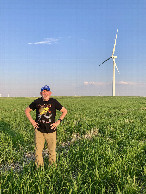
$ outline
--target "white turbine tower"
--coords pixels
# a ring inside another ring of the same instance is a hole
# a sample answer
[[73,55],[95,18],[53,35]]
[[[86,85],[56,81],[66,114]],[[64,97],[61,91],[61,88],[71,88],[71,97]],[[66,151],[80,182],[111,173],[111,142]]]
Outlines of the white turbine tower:
[[[100,64],[99,66],[106,62],[107,61],[112,58],[113,60],[113,81],[112,92],[112,96],[115,96],[115,66],[119,74],[119,72],[118,68],[115,61],[115,60],[117,57],[118,56],[114,56],[115,49],[117,37],[117,33],[116,35],[115,41],[113,49],[112,56],[107,59]],[[118,34],[118,30],[117,28],[117,32]]]

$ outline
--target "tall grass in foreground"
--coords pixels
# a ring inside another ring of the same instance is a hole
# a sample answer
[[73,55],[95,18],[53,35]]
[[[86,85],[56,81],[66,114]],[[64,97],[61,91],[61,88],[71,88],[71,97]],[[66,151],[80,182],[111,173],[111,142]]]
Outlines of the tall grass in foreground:
[[[45,168],[36,170],[34,163],[34,132],[33,128],[25,116],[24,111],[33,99],[31,98],[0,98],[0,105],[1,109],[0,114],[1,122],[0,120],[1,140],[0,147],[2,176],[1,177],[1,192],[4,193],[133,193],[145,193],[145,163],[146,111],[146,98],[138,97],[60,97],[56,98],[68,109],[68,113],[62,125],[58,126],[57,137],[57,168],[54,166],[48,166],[48,160],[47,155],[44,156]],[[35,111],[31,114],[35,119]],[[55,117],[58,118],[60,113]],[[45,151],[47,146],[45,143]]]

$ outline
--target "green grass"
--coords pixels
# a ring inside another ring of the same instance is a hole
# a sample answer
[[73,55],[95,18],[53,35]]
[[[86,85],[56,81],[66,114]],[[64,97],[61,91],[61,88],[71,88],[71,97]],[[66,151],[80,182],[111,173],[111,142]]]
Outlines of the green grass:
[[[145,165],[145,156],[146,146],[145,142],[146,136],[146,98],[142,97],[55,97],[69,112],[57,130],[57,168],[54,166],[48,166],[48,159],[46,154],[44,157],[45,168],[36,170],[34,163],[34,151],[35,147],[34,140],[34,130],[32,126],[29,122],[24,113],[25,108],[36,98],[0,98],[0,122],[1,140],[0,144],[1,164],[0,168],[2,172],[1,181],[1,192],[6,193],[92,193],[145,193],[145,174],[146,170]],[[57,112],[56,120],[59,118],[60,112]],[[32,117],[35,118],[35,112],[32,112]],[[95,130],[97,133],[90,133]],[[45,149],[48,147],[45,143]]]

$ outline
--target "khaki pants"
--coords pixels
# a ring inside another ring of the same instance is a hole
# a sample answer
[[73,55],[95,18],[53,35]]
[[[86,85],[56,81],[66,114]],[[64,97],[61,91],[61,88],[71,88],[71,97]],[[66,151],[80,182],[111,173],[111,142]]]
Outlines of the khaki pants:
[[49,164],[52,164],[56,162],[56,131],[52,133],[42,133],[36,129],[35,130],[35,142],[36,146],[35,151],[35,163],[37,167],[42,166],[44,165],[43,160],[42,152],[44,147],[45,140],[47,141],[49,154]]

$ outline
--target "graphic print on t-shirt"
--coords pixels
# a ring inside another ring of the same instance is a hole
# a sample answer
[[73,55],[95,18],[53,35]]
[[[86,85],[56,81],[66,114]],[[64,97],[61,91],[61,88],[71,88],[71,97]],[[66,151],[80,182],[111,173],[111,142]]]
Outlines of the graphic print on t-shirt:
[[51,104],[45,104],[43,105],[39,105],[39,110],[38,121],[44,123],[51,123],[52,120],[51,119],[52,115],[50,110]]

